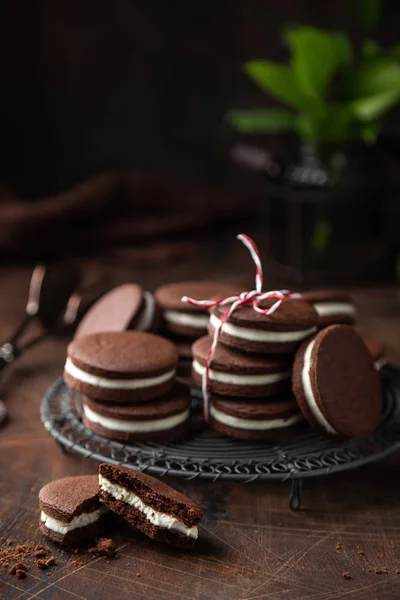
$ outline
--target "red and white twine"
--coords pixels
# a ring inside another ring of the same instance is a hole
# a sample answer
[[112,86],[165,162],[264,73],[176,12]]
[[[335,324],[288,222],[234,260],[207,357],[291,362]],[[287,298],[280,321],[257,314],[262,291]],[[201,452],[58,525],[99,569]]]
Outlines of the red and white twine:
[[[247,292],[243,292],[239,295],[217,300],[196,300],[183,295],[182,302],[205,309],[210,309],[220,306],[230,305],[220,318],[220,322],[218,326],[214,331],[212,343],[205,360],[205,369],[202,378],[203,412],[204,419],[208,422],[209,412],[209,375],[210,369],[221,334],[224,323],[226,323],[234,311],[241,306],[251,305],[254,310],[260,314],[269,315],[276,311],[287,298],[302,298],[301,294],[296,293],[288,290],[277,290],[266,292],[262,292],[263,280],[263,272],[258,249],[253,240],[245,234],[241,234],[236,237],[248,248],[256,268],[255,285],[255,289]],[[276,299],[276,301],[271,307],[264,309],[260,308],[259,304],[265,299]]]

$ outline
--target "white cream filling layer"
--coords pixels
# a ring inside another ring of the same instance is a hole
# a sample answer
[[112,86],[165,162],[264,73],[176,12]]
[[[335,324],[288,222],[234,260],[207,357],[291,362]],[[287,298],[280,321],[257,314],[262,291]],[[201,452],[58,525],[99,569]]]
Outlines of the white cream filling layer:
[[[210,368],[209,373],[209,378],[214,381],[234,385],[265,385],[274,383],[291,377],[291,371],[286,371],[278,373],[274,373],[258,375],[240,375],[216,371]],[[205,373],[205,366],[201,365],[198,361],[194,360],[192,364],[193,370],[201,376]]]
[[291,426],[303,420],[303,416],[300,414],[296,414],[288,418],[281,418],[258,420],[260,419],[245,419],[229,415],[217,409],[211,403],[210,408],[210,414],[214,419],[223,424],[238,429],[258,431],[269,430]]
[[144,300],[144,305],[142,313],[134,329],[138,331],[147,331],[151,328],[153,321],[155,309],[155,303],[153,295],[149,291],[143,292]]
[[322,302],[318,303],[314,303],[313,306],[319,316],[324,317],[324,316],[339,315],[354,316],[356,312],[356,308],[352,303],[344,302]]
[[379,371],[388,361],[386,357],[382,357],[374,362],[374,368]]
[[91,374],[84,371],[73,364],[70,358],[68,357],[64,368],[66,372],[76,379],[87,384],[103,388],[114,389],[126,389],[131,390],[145,388],[155,386],[163,383],[171,379],[175,376],[175,369],[155,377],[128,379],[111,379]]
[[146,504],[137,496],[132,492],[119,485],[112,483],[101,475],[99,475],[99,483],[100,489],[108,493],[116,499],[124,502],[137,509],[145,515],[148,521],[158,527],[175,531],[196,539],[198,536],[198,529],[196,526],[192,527],[187,526],[176,518],[172,516],[155,510]]
[[312,353],[315,343],[314,339],[308,346],[304,355],[304,360],[302,372],[302,383],[306,402],[317,422],[330,434],[337,434],[337,432],[328,422],[318,406],[312,388],[310,376],[310,371],[312,364]]
[[171,429],[186,421],[189,418],[190,410],[188,409],[178,414],[166,418],[149,420],[125,420],[106,417],[95,412],[90,408],[84,404],[83,410],[85,415],[88,420],[105,428],[112,431],[131,432],[148,432],[161,431]]
[[[298,331],[269,331],[247,328],[235,325],[228,322],[225,322],[222,327],[222,332],[234,337],[256,342],[277,342],[281,343],[288,342],[295,342],[300,341],[307,337],[316,331],[316,327]],[[211,314],[210,319],[210,324],[215,328],[219,327],[221,320],[215,315]]]
[[104,513],[108,512],[108,507],[103,506],[96,510],[88,513],[83,513],[75,517],[68,523],[61,521],[50,516],[43,511],[41,511],[41,521],[47,529],[49,529],[57,533],[64,534],[68,533],[68,532],[91,524],[97,521]]
[[197,314],[166,310],[164,313],[164,317],[166,321],[174,324],[196,328],[206,330],[209,322],[209,314]]

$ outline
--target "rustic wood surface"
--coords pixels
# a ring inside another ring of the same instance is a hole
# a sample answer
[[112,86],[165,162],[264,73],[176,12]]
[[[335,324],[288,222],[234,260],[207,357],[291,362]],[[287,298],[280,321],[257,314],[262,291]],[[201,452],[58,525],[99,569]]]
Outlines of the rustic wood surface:
[[[400,503],[399,457],[393,456],[381,463],[348,473],[306,482],[304,489],[304,510],[295,514],[288,509],[288,483],[250,485],[172,481],[176,486],[204,505],[205,514],[197,547],[192,552],[181,552],[159,545],[123,526],[112,534],[118,546],[118,560],[109,561],[84,554],[77,566],[71,553],[62,554],[53,546],[58,565],[47,571],[31,570],[26,579],[21,580],[8,574],[8,569],[0,567],[0,600],[112,599],[215,600],[330,600],[342,598],[354,600],[397,600],[400,596]],[[39,418],[39,405],[46,388],[61,373],[67,339],[49,339],[20,359],[10,368],[0,390],[9,412],[8,422],[0,427],[0,537],[11,538],[14,543],[35,543],[43,541],[38,531],[38,491],[46,482],[62,476],[96,472],[96,464],[72,454],[63,453],[44,429]],[[400,362],[400,295],[394,288],[356,290],[360,321],[367,331],[380,337],[387,343],[391,360]],[[135,269],[111,269],[115,282],[138,279],[153,288],[158,282],[185,276],[224,275],[233,265],[226,255],[222,264],[194,254],[183,268],[179,261],[166,269],[145,265],[140,273]],[[30,272],[28,268],[1,268],[0,273],[0,334],[4,339],[17,323],[24,306]],[[371,572],[374,568],[387,569],[387,575]],[[243,264],[235,263],[235,272],[244,272]],[[101,267],[92,263],[87,268],[92,273]],[[344,571],[349,573],[349,580],[343,577]]]

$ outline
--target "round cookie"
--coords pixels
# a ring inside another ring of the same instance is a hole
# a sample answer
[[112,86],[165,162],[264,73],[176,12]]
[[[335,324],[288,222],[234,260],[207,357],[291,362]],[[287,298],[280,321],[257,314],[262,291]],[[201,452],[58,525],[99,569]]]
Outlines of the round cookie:
[[238,294],[242,291],[238,287],[228,283],[207,281],[188,281],[168,284],[157,289],[155,293],[156,302],[162,311],[163,323],[166,329],[173,334],[178,335],[195,338],[199,337],[207,333],[209,317],[208,311],[181,301],[183,296],[187,296],[196,300],[208,300],[212,298],[224,298]]
[[366,336],[360,333],[360,335],[364,342],[372,358],[373,364],[376,370],[380,370],[388,361],[386,355],[386,349],[384,343],[377,339]]
[[272,400],[252,399],[252,400],[233,397],[220,397],[212,394],[210,401],[209,414],[209,423],[218,432],[232,437],[247,440],[274,439],[285,436],[292,427],[304,421],[303,416],[300,412],[295,399],[288,393],[287,395]]
[[319,317],[318,328],[323,328],[333,324],[347,324],[351,325],[355,322],[356,308],[351,296],[347,293],[342,291],[326,290],[311,290],[303,293],[303,299],[310,303],[316,311]]
[[170,392],[158,400],[144,404],[128,405],[106,404],[83,398],[83,423],[89,429],[106,438],[126,442],[150,440],[171,439],[178,437],[186,431],[190,414],[191,397],[188,388],[180,384],[176,384]]
[[[209,386],[210,392],[220,395],[245,397],[249,398],[271,396],[290,391],[291,386],[292,364],[287,357],[259,355],[234,351],[218,343],[209,373]],[[201,386],[205,366],[206,358],[212,343],[212,337],[204,336],[195,342],[192,347],[193,356],[192,373],[192,378],[197,385]]]
[[[263,354],[272,354],[293,353],[303,340],[311,336],[317,329],[318,316],[310,304],[302,300],[288,299],[283,302],[281,306],[270,315],[259,314],[250,306],[243,306],[234,311],[227,322],[222,326],[220,342],[234,349]],[[211,310],[209,329],[210,335],[214,335],[214,328],[218,327],[222,316],[226,310],[228,306],[220,306]],[[272,306],[276,300],[266,300],[259,307],[267,308]]]
[[140,285],[128,283],[117,287],[113,289],[101,297],[90,309],[82,319],[75,333],[74,339],[78,339],[87,335],[104,331],[121,331],[133,329],[139,331],[147,331],[152,329],[155,323],[157,317],[157,313],[154,299],[151,293],[144,291]]
[[370,355],[362,339],[352,327],[345,325],[333,325],[322,330],[312,339],[304,342],[296,354],[293,373],[293,390],[302,412],[310,424],[326,434],[358,438],[369,435],[379,424],[383,402],[379,375],[373,366]]
[[99,535],[104,517],[108,510],[99,500],[99,488],[97,475],[91,476],[79,476],[62,478],[47,484],[39,491],[39,503],[41,511],[39,526],[41,532],[53,541],[65,545],[76,545],[85,540]]
[[147,402],[165,394],[173,388],[178,357],[176,347],[167,340],[151,333],[125,331],[97,333],[75,340],[68,345],[67,358],[64,370],[64,380],[69,387],[92,398],[106,402],[126,403]]

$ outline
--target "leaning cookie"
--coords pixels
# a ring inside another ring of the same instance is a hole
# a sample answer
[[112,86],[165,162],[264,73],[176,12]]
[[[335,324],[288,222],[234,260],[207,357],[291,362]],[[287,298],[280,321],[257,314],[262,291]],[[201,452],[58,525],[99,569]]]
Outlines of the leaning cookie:
[[167,340],[156,335],[142,332],[126,331],[122,332],[106,332],[94,334],[75,340],[68,346],[67,359],[64,370],[64,380],[69,387],[90,397],[107,402],[126,403],[146,402],[169,392],[174,384],[178,355],[175,346]]
[[161,287],[156,290],[155,295],[156,302],[162,313],[162,317],[164,326],[167,331],[176,335],[196,338],[206,334],[209,320],[209,315],[207,311],[201,308],[182,302],[182,297],[187,296],[196,300],[205,300],[213,298],[226,298],[237,294],[241,292],[238,287],[228,283],[207,281],[189,281],[187,282],[172,283]]
[[[280,394],[291,390],[292,361],[286,357],[259,355],[234,351],[219,343],[216,348],[211,367],[208,374],[209,390],[213,393],[221,395],[245,397],[262,397]],[[195,383],[200,386],[205,370],[206,359],[212,344],[212,337],[204,336],[195,342],[192,347],[193,356],[192,377]]]
[[304,300],[311,304],[317,313],[319,318],[318,327],[323,328],[333,324],[347,324],[351,325],[355,322],[356,314],[356,308],[353,300],[350,294],[342,291],[326,290],[310,290],[302,294]]
[[116,513],[123,517],[133,526],[155,540],[183,548],[189,548],[193,547],[198,536],[198,525],[202,516],[201,508],[184,495],[162,482],[144,473],[127,468],[108,464],[101,464],[99,468],[99,478],[100,496],[103,503]]
[[299,409],[295,400],[290,393],[285,396],[268,399],[254,399],[231,397],[211,396],[209,411],[209,424],[217,431],[228,436],[246,440],[275,439],[279,437],[284,437],[300,423],[304,422],[304,418]]
[[100,534],[108,508],[99,501],[99,489],[97,476],[77,476],[68,477],[54,481],[44,486],[39,493],[39,503],[41,511],[39,526],[41,532],[53,541],[67,546],[76,545],[90,538],[95,537]]
[[82,319],[75,333],[74,338],[77,339],[90,334],[107,331],[123,331],[127,330],[148,331],[152,330],[157,322],[158,314],[153,296],[150,292],[144,291],[140,285],[128,283],[117,287],[113,289],[101,297],[90,309]]
[[[251,306],[243,306],[234,311],[229,318],[222,326],[220,338],[220,342],[233,349],[263,354],[282,354],[293,353],[303,340],[311,336],[317,329],[318,316],[310,304],[302,300],[289,299],[283,302],[281,306],[270,315],[257,313]],[[211,336],[221,324],[221,318],[226,310],[227,306],[218,306],[211,310],[209,331]],[[261,303],[260,307],[264,309],[270,307],[274,304],[275,300],[267,300]]]
[[334,325],[322,330],[312,339],[304,342],[296,354],[293,372],[293,390],[302,412],[310,424],[326,434],[358,438],[369,435],[378,425],[381,417],[383,401],[379,375],[373,366],[369,352],[361,338],[352,327],[345,325]]
[[185,385],[176,384],[172,390],[160,399],[146,403],[127,405],[108,404],[97,402],[88,398],[83,398],[83,422],[86,427],[97,434],[109,439],[127,442],[158,440],[171,440],[180,437],[187,431],[190,414],[191,397],[188,389]]

